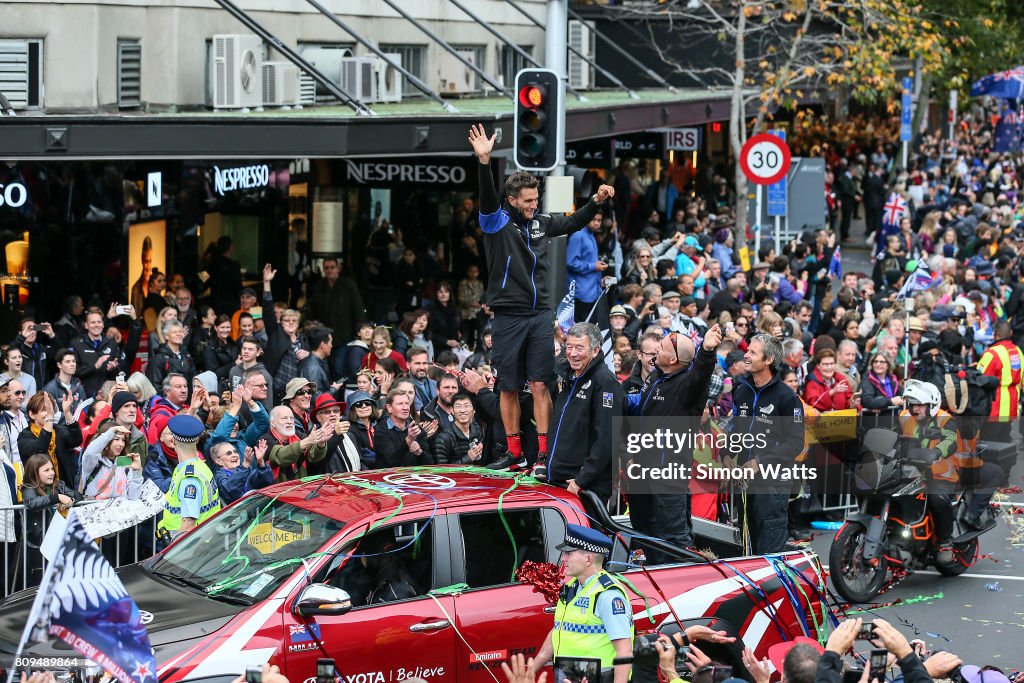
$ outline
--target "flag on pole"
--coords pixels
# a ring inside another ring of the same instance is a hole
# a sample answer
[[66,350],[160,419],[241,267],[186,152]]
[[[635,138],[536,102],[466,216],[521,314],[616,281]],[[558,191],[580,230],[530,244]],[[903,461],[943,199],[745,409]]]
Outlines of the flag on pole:
[[926,266],[923,262],[919,262],[918,267],[907,279],[897,295],[896,300],[901,301],[914,292],[925,291],[938,286],[941,282],[941,275],[933,276]]
[[898,229],[900,221],[906,212],[906,201],[897,192],[892,192],[883,209],[882,223],[884,227],[894,227]]
[[567,333],[575,321],[575,291],[576,283],[575,280],[569,282],[568,292],[559,304],[556,311],[556,320],[563,333]]
[[841,247],[836,246],[829,265],[829,275],[841,279],[843,275],[841,258]]
[[615,371],[614,362],[614,354],[612,350],[613,342],[609,328],[601,328],[602,338],[602,352],[606,366],[612,371],[613,375]]
[[107,671],[120,683],[156,683],[156,664],[146,629],[142,622],[139,609],[112,568],[72,510],[69,514],[64,539],[47,570],[32,607],[31,616],[22,639],[22,646],[32,630],[48,623],[48,634],[75,650]]

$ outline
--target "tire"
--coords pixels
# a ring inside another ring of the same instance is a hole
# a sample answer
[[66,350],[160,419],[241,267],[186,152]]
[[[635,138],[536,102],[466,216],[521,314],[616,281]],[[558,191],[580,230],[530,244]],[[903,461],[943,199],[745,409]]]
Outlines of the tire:
[[953,549],[954,559],[952,563],[946,564],[935,563],[936,570],[942,575],[948,577],[957,576],[964,573],[976,560],[979,550],[979,538],[975,538],[966,543],[954,544]]
[[854,603],[867,603],[876,596],[884,584],[888,573],[888,562],[883,556],[879,556],[877,565],[868,568],[863,561],[863,544],[866,537],[866,527],[858,522],[849,522],[842,527],[833,540],[829,553],[829,570],[833,585],[841,596]]

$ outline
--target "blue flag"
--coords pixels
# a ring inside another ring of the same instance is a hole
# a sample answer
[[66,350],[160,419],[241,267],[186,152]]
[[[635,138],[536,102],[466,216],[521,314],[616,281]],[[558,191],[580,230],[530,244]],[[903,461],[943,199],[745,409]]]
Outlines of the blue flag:
[[842,279],[841,247],[836,246],[829,265],[829,275],[838,278]]
[[40,589],[37,600],[43,595],[42,618],[49,618],[49,635],[71,647],[106,670],[120,683],[156,683],[156,664],[146,629],[142,622],[139,609],[112,568],[72,510],[63,542],[54,559],[51,584],[47,590]]
[[914,292],[928,290],[938,286],[942,282],[941,274],[933,277],[931,273],[923,263],[919,263],[918,267],[907,279],[897,295],[896,300],[901,301]]
[[1020,147],[1020,118],[1017,112],[1011,108],[1007,108],[1003,113],[995,129],[993,144],[994,151],[1002,153],[1017,151]]
[[559,304],[556,311],[556,319],[563,333],[567,333],[575,321],[575,289],[576,283],[573,279],[569,284],[568,292]]

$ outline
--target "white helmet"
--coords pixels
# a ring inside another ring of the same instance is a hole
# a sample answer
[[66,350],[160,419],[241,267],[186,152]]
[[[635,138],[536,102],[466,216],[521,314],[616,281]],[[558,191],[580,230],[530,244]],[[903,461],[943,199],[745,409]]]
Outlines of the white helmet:
[[906,383],[903,395],[904,400],[907,405],[914,404],[920,404],[929,406],[929,412],[931,416],[935,416],[939,409],[941,402],[941,395],[938,388],[932,383],[910,378]]

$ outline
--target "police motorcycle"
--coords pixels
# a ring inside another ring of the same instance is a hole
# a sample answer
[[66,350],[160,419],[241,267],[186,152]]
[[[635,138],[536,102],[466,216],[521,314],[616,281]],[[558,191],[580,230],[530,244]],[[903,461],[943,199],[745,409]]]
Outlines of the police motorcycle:
[[[960,575],[973,565],[979,553],[979,536],[996,526],[990,508],[978,528],[970,528],[963,518],[971,493],[960,491],[953,497],[954,525],[950,552],[941,553],[932,512],[928,505],[928,471],[940,455],[936,448],[919,448],[921,440],[939,439],[939,428],[933,424],[915,439],[902,436],[897,429],[872,428],[865,433],[853,475],[854,487],[859,502],[857,511],[847,514],[846,521],[834,538],[829,553],[829,569],[834,587],[843,598],[856,603],[868,602],[915,570],[932,565],[943,577]],[[934,417],[941,399],[934,385],[911,379],[904,394],[905,402],[929,405]],[[989,445],[981,441],[976,448],[979,458]]]

